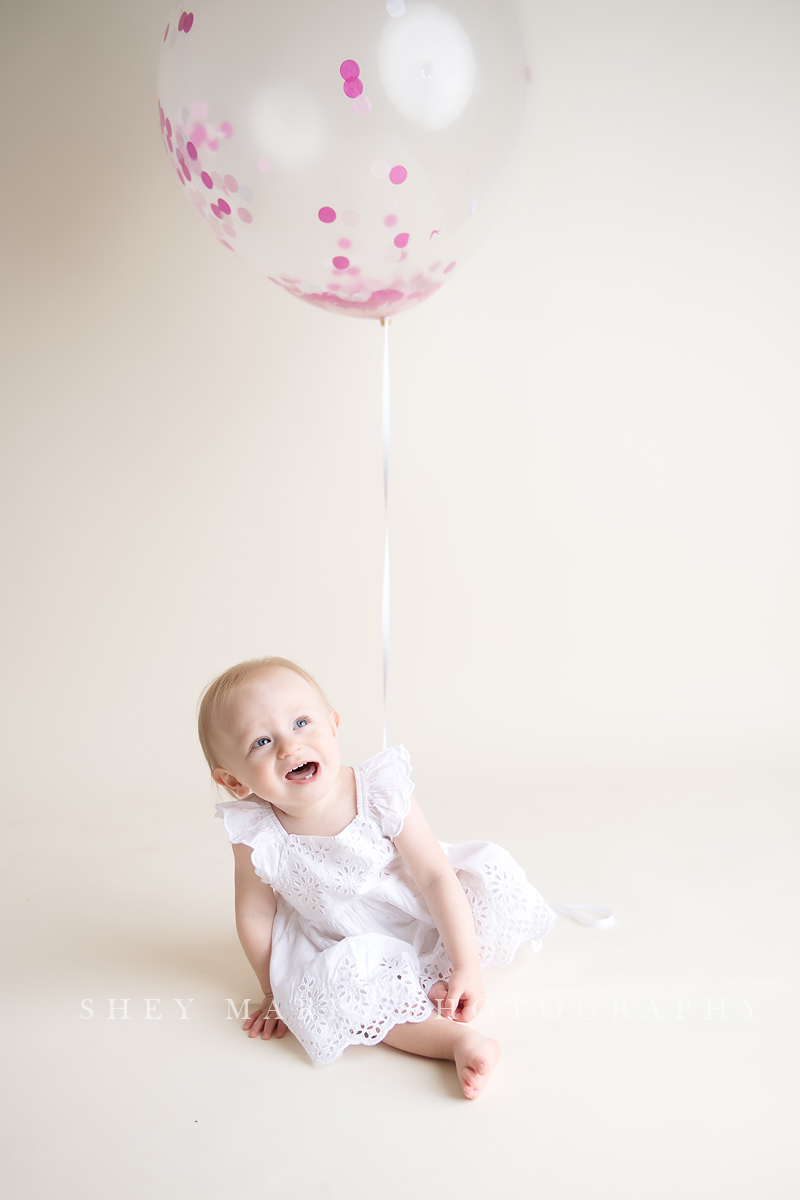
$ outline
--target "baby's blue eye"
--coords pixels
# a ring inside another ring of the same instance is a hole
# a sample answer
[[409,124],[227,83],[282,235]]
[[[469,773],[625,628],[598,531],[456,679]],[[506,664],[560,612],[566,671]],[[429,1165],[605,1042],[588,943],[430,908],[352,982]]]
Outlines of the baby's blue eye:
[[255,741],[254,745],[256,748],[260,748],[266,744],[271,740],[267,737],[261,737]]
[[304,727],[308,724],[308,720],[306,718],[302,718],[295,721],[295,726],[300,728]]

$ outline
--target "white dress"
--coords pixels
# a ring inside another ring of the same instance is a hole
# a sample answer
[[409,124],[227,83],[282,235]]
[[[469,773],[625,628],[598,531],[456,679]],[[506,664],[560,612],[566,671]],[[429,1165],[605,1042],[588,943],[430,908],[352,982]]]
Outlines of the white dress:
[[[277,899],[269,977],[278,1012],[316,1064],[332,1062],[348,1045],[379,1043],[395,1024],[422,1021],[436,1010],[426,995],[434,981],[447,978],[452,967],[430,915],[393,841],[403,827],[413,788],[409,756],[403,746],[391,747],[354,767],[357,795],[357,816],[336,836],[299,835],[287,833],[267,801],[238,800],[217,804],[217,816],[222,817],[231,842],[252,846],[252,862],[259,877],[274,889]],[[509,964],[521,943],[530,940],[537,951],[557,916],[527,880],[522,869],[504,849],[490,842],[469,841],[457,844],[441,843],[472,907],[481,966]]]

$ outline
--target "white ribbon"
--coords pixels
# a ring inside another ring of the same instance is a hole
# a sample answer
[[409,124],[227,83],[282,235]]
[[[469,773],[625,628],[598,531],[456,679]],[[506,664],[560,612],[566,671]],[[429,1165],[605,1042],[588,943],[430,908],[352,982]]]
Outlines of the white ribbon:
[[382,600],[382,648],[383,672],[383,750],[387,748],[387,734],[386,723],[390,617],[389,548],[388,509],[388,487],[390,432],[390,383],[389,360],[389,326],[392,321],[388,318],[381,318],[381,324],[384,330],[382,414],[383,472],[384,485],[385,525],[384,565]]
[[[380,318],[384,333],[383,379],[382,396],[382,437],[385,522],[384,561],[382,600],[382,650],[383,672],[383,749],[387,748],[387,726],[386,722],[390,621],[389,531],[388,522],[388,489],[390,442],[390,380],[389,357],[389,332],[390,318]],[[608,926],[614,922],[613,911],[601,906],[586,904],[567,906],[550,903],[549,907],[558,913],[569,915],[585,926],[599,928]],[[580,915],[577,909],[602,914],[601,919],[597,920]]]
[[[569,915],[582,924],[589,927],[598,928],[607,927],[613,923],[614,917],[612,910],[601,906],[590,904],[561,905],[548,902],[551,909],[558,913]],[[580,915],[578,909],[603,915],[601,919],[593,919]]]

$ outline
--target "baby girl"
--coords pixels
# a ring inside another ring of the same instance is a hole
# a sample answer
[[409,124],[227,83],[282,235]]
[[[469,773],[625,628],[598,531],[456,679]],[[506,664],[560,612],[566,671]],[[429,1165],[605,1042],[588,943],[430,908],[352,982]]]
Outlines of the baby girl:
[[265,994],[262,1004],[244,1024],[251,1037],[294,1034],[316,1064],[332,1062],[350,1045],[383,1043],[414,1054],[453,1061],[466,1098],[478,1097],[499,1058],[500,1046],[471,1025],[485,999],[480,969],[511,962],[521,942],[531,941],[536,951],[557,917],[507,852],[491,842],[439,843],[413,794],[408,754],[401,745],[387,749],[355,767],[341,765],[338,716],[313,678],[297,665],[279,657],[243,662],[227,670],[204,691],[199,710],[199,737],[214,780],[236,799],[216,805],[234,848],[236,925],[241,944]]

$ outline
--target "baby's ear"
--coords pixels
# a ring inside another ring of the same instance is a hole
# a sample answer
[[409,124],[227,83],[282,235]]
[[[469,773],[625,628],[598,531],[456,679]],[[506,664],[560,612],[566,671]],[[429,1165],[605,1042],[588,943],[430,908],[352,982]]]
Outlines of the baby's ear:
[[335,738],[337,736],[340,722],[340,716],[338,712],[334,710],[330,710],[329,716],[332,732]]
[[213,768],[212,777],[215,782],[223,787],[238,799],[244,799],[252,790],[245,785],[240,783],[234,776],[227,772],[221,767]]

